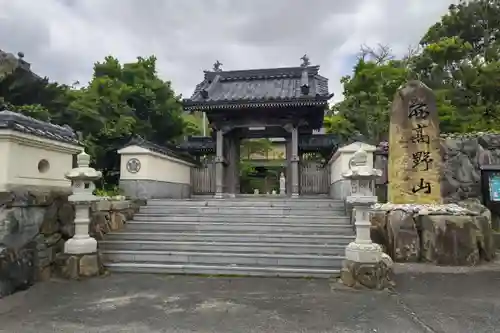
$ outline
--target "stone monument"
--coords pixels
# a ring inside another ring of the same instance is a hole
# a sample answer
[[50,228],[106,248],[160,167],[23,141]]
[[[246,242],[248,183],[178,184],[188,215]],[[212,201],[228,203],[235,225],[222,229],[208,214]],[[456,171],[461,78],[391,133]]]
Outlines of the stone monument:
[[440,139],[439,120],[436,105],[435,97],[431,89],[419,81],[411,81],[398,90],[392,105],[390,116],[388,168],[388,201],[395,204],[441,204],[441,190],[440,181],[442,161],[440,150]]

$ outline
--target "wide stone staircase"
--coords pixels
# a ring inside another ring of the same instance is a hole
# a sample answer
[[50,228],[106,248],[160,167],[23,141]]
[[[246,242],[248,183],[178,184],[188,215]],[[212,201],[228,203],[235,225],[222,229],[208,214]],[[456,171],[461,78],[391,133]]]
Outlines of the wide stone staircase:
[[249,197],[219,200],[208,197],[197,197],[187,200],[150,200],[121,231],[109,233],[98,245],[105,265],[110,271],[126,272],[258,276],[325,277],[338,276],[344,257],[345,246],[355,238],[354,229],[345,215],[343,202],[324,198],[303,198],[295,199],[285,198]]

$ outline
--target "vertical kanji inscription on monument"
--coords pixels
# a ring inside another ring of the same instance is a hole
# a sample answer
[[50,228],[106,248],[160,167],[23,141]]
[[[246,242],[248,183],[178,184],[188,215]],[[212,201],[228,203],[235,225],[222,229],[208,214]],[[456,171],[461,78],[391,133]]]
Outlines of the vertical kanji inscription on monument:
[[441,196],[440,179],[442,162],[440,150],[440,138],[439,121],[434,93],[426,85],[419,81],[411,81],[397,91],[392,105],[390,117],[388,175],[388,202],[401,204],[408,203],[417,203],[424,204],[441,203]]

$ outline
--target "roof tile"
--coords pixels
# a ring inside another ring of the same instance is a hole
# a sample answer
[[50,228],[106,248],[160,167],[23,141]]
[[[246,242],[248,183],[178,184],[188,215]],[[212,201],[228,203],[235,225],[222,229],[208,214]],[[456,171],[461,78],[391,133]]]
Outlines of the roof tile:
[[[331,96],[328,90],[328,80],[318,74],[319,70],[319,66],[310,66],[305,68],[301,67],[297,67],[262,69],[229,71],[221,71],[215,72],[209,71],[205,72],[205,76],[203,81],[197,85],[194,93],[191,98],[184,100],[184,105],[190,108],[199,107],[205,105],[214,105],[243,102],[248,103],[258,102],[263,103],[269,102],[274,105],[278,102],[284,101],[288,102],[299,101],[304,103],[308,100],[317,102],[321,101],[325,103]],[[307,70],[308,80],[310,88],[309,94],[304,95],[301,90],[302,77],[304,70]],[[201,92],[205,91],[205,97]]]

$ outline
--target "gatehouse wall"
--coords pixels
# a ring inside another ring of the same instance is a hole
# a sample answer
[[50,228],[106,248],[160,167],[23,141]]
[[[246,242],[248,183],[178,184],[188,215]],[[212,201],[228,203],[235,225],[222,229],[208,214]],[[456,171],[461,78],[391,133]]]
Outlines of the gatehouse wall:
[[126,196],[133,198],[145,199],[164,198],[172,198],[179,199],[191,197],[191,168],[195,166],[194,162],[188,160],[170,153],[166,150],[161,151],[147,147],[142,147],[138,145],[131,145],[117,151],[121,155],[120,168],[120,188]]
[[344,200],[350,193],[351,185],[349,180],[345,178],[341,175],[349,169],[349,161],[357,150],[361,147],[369,154],[368,163],[369,167],[373,167],[373,156],[376,150],[375,146],[358,141],[339,148],[327,164],[330,171],[330,196],[334,199]]

